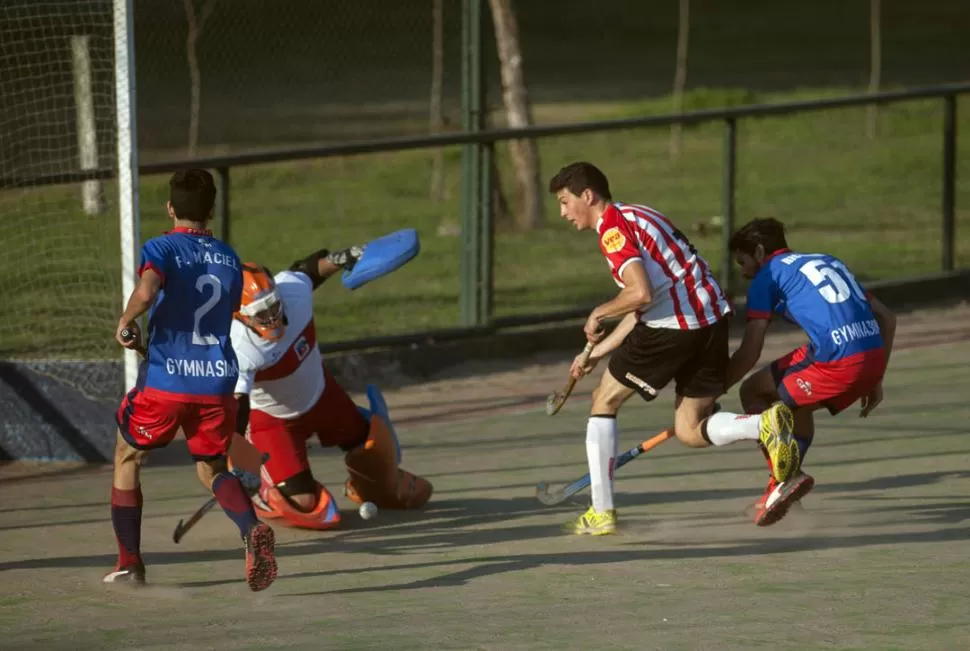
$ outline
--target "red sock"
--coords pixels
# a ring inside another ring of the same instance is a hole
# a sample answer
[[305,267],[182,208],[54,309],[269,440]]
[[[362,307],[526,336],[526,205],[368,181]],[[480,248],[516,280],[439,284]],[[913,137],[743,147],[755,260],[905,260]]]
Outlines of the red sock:
[[142,564],[140,553],[140,535],[142,515],[142,495],[140,486],[133,490],[126,490],[112,487],[111,500],[111,516],[119,551],[118,562],[119,567]]

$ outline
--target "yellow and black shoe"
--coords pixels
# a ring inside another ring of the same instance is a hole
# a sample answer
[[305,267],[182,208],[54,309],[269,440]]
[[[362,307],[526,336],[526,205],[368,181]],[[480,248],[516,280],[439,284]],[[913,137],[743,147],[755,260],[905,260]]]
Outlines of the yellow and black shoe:
[[761,415],[759,440],[770,459],[773,474],[776,481],[782,483],[787,481],[800,469],[800,452],[793,434],[794,418],[791,409],[782,402],[777,402]]
[[576,519],[568,522],[563,526],[564,531],[577,535],[591,535],[596,536],[609,535],[617,533],[617,518],[615,509],[611,509],[604,512],[596,512],[592,506],[587,511]]

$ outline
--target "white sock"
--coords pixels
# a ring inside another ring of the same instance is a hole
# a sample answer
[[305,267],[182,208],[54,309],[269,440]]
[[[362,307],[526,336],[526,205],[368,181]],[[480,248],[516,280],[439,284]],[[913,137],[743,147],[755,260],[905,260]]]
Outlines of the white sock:
[[588,462],[591,480],[590,487],[593,507],[595,511],[600,512],[613,509],[613,484],[612,477],[617,447],[617,427],[615,417],[591,416],[588,421],[586,442]]
[[761,414],[748,415],[744,414],[737,414],[721,411],[708,418],[705,428],[707,440],[714,446],[723,446],[741,440],[759,440]]

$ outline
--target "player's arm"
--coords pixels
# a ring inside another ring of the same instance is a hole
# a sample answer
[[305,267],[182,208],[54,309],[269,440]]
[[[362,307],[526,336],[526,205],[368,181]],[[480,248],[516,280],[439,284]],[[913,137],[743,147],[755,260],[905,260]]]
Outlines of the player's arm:
[[[142,272],[138,284],[130,296],[125,310],[120,318],[116,332],[116,339],[123,347],[133,347],[138,343],[140,331],[136,320],[148,311],[154,304],[163,285],[163,276],[152,267],[145,267]],[[133,339],[126,340],[121,337],[121,332],[126,329],[132,331],[135,335]]]
[[[896,327],[896,317],[883,303],[869,293],[867,297],[874,316],[879,326],[883,340],[887,366],[892,349]],[[882,382],[880,381],[861,401],[860,417],[866,418],[883,400]]]
[[250,402],[249,395],[244,393],[235,393],[233,397],[237,400],[236,432],[244,436],[248,426],[250,410]]
[[738,382],[757,364],[762,352],[766,335],[770,322],[770,318],[757,318],[748,318],[741,344],[731,357],[728,366],[725,391],[729,390],[732,386]]
[[331,252],[327,249],[321,249],[300,260],[294,262],[289,269],[293,271],[302,272],[310,278],[314,290],[324,283],[327,279],[339,273],[344,269],[351,270],[363,253],[363,248],[355,246]]
[[870,307],[879,326],[881,334],[883,339],[887,365],[892,350],[896,327],[896,316],[887,306],[870,294],[868,296]]
[[623,289],[611,300],[598,306],[591,312],[584,329],[589,339],[594,342],[598,340],[597,333],[602,336],[602,321],[613,317],[622,316],[626,317],[633,312],[634,319],[632,323],[625,324],[626,319],[619,325],[632,329],[636,322],[635,317],[635,312],[652,302],[654,291],[641,260],[634,259],[625,263],[621,268],[621,276],[624,283]]
[[600,359],[618,348],[626,338],[632,331],[639,320],[638,313],[636,311],[626,314],[609,335],[596,345],[591,352],[590,357],[593,359]]
[[608,336],[594,346],[584,365],[580,365],[582,354],[576,356],[570,368],[570,374],[578,379],[592,372],[600,360],[620,346],[625,339],[632,331],[639,320],[638,312],[627,313]]
[[[250,394],[254,386],[257,369],[254,363],[240,350],[241,346],[235,338],[232,343],[236,351],[238,366],[238,375],[236,384],[234,388],[234,397],[237,403],[236,432],[244,436],[248,426],[250,411]],[[232,326],[236,328],[236,322]]]
[[762,269],[750,284],[747,295],[746,315],[747,321],[741,345],[732,355],[728,365],[725,392],[741,380],[756,365],[762,353],[766,336],[778,297],[778,288],[769,269]]

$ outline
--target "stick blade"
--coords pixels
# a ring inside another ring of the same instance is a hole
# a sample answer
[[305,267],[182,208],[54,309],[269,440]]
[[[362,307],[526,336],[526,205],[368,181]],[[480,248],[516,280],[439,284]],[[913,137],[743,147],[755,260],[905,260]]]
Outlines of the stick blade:
[[561,488],[550,490],[549,485],[543,481],[536,486],[536,497],[539,502],[547,506],[551,506],[559,504],[565,500],[565,496]]
[[565,401],[563,394],[556,392],[548,396],[546,403],[546,414],[549,416],[555,415],[562,407]]
[[184,525],[184,521],[180,519],[173,532],[173,543],[178,544],[184,535],[185,531]]

